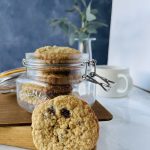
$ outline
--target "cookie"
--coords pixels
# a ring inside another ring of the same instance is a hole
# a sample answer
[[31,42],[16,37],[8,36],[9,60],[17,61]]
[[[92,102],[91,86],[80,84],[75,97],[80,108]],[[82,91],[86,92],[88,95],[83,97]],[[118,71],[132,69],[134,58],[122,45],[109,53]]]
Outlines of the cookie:
[[44,60],[47,63],[55,64],[58,63],[72,63],[77,61],[78,59],[79,61],[80,53],[78,50],[71,48],[67,47],[51,46],[46,46],[44,47],[38,48],[34,53],[34,55],[36,58]]
[[67,85],[69,84],[78,83],[82,81],[82,75],[80,74],[76,75],[78,74],[74,75],[70,75],[56,74],[42,74],[42,75],[34,77],[34,79],[39,81],[46,82],[53,85]]
[[72,88],[72,86],[70,85],[60,85],[56,86],[58,85],[53,85],[47,84],[45,83],[46,86],[39,85],[39,82],[38,84],[30,83],[26,83],[22,85],[22,89],[26,91],[37,91],[43,93],[47,93],[45,94],[50,93],[56,93],[54,94],[61,93],[59,94],[63,93],[67,93],[71,92]]
[[53,98],[57,96],[62,95],[68,94],[70,93],[72,89],[71,85],[66,85],[62,86],[62,85],[57,86],[46,84],[49,86],[44,86],[44,84],[40,85],[39,86],[39,82],[38,84],[28,83],[24,83],[26,84],[22,84],[22,85],[19,92],[18,93],[18,97],[20,100],[21,101],[27,102],[27,103],[35,105],[39,103],[42,100],[46,100],[48,98]]
[[38,150],[92,150],[95,146],[98,139],[99,133],[99,127],[97,118],[90,106],[85,102],[77,97],[73,96],[65,95],[67,96],[59,96],[53,99],[47,101],[38,105],[34,110],[32,116],[32,135],[35,146]]
[[69,66],[69,63],[67,67],[67,64],[66,66],[62,66],[60,63],[60,65],[56,64],[56,66],[54,65],[41,68],[43,69],[35,70],[29,70],[31,69],[27,70],[30,72],[41,73],[46,74],[50,73],[61,74],[67,75],[74,74],[78,74],[80,72],[84,72],[85,70],[84,66],[81,66],[81,64],[76,66]]
[[48,68],[41,70],[43,69],[39,70],[29,70],[27,71],[28,75],[28,77],[29,77],[34,80],[39,81],[47,82],[47,83],[55,85],[62,85],[67,84],[78,83],[82,81],[82,75],[84,74],[84,70],[83,69],[79,69],[73,70],[72,68],[64,70],[66,68],[59,68],[59,69],[57,68],[53,69],[48,67]]

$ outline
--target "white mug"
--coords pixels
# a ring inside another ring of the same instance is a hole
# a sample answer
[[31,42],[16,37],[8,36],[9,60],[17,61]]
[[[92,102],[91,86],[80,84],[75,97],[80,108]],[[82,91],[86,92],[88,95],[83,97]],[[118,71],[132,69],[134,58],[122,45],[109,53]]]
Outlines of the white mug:
[[[124,68],[116,66],[100,65],[99,64],[96,68],[96,73],[101,76],[107,78],[107,79],[115,82],[116,83],[112,84],[112,87],[107,91],[103,90],[98,84],[96,87],[98,89],[96,89],[99,96],[106,97],[122,97],[128,95],[129,92],[132,86],[132,80],[129,73],[129,69],[128,68]],[[103,82],[100,78],[99,81],[99,82]]]

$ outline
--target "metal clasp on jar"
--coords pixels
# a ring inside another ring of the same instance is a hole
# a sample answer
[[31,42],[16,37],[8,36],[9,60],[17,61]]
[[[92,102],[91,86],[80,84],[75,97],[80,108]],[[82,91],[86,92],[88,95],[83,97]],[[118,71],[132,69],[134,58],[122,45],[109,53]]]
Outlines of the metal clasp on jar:
[[[93,59],[93,60],[86,61],[82,64],[85,65],[85,73],[82,77],[83,79],[88,81],[99,85],[106,91],[108,91],[112,86],[115,82],[108,79],[97,74],[96,71],[96,60]],[[104,82],[101,82],[97,81],[94,77],[96,77],[102,80]],[[91,69],[91,68],[92,66],[92,69],[95,69],[91,72],[88,71]]]

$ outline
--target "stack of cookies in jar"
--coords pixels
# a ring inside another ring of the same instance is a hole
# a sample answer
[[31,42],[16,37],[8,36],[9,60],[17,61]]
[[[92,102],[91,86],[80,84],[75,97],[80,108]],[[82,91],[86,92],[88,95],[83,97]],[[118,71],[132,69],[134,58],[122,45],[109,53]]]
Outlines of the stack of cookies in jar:
[[41,98],[43,101],[49,98],[53,98],[60,95],[68,95],[73,93],[74,86],[75,86],[82,81],[83,67],[81,67],[81,60],[83,56],[84,55],[81,55],[79,51],[75,49],[67,47],[51,46],[47,46],[36,49],[34,53],[27,53],[25,58],[23,62],[27,69],[26,74],[17,80],[17,88],[18,92],[17,93],[18,101],[19,105],[27,110],[27,111],[32,112],[35,106],[36,105],[41,102]]

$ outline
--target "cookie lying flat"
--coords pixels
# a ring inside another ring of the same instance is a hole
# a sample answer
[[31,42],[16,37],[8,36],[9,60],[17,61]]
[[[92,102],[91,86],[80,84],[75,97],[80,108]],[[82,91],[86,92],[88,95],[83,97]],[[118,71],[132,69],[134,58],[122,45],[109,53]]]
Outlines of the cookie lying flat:
[[68,85],[74,83],[78,83],[82,81],[82,75],[80,74],[70,75],[56,74],[44,74],[42,75],[35,78],[35,79],[43,82],[47,82],[48,84],[57,85]]
[[71,93],[72,88],[71,85],[58,85],[60,86],[54,85],[50,85],[46,84],[49,86],[43,86],[45,85],[43,82],[43,85],[31,83],[24,83],[23,85],[22,83],[21,89],[18,93],[18,97],[20,100],[21,101],[27,102],[27,103],[35,105],[39,103],[41,100],[46,99],[48,98],[46,97],[53,98],[60,95],[65,95]]
[[32,116],[32,131],[33,141],[35,145],[38,150],[90,150],[94,148],[98,139],[99,131],[99,127],[97,118],[94,113],[93,111],[87,103],[74,96],[70,96],[69,95],[65,96],[59,96],[53,99],[47,101],[43,103],[39,104],[40,105],[34,109]]
[[80,55],[80,52],[78,50],[71,48],[67,47],[51,46],[44,46],[46,47],[42,47],[37,49],[36,50],[34,53],[35,57],[39,59],[45,60],[46,63],[52,63],[50,64],[61,63],[67,63],[68,61],[75,62],[73,61],[79,59]]
[[69,85],[53,85],[45,83],[45,85],[43,82],[43,85],[40,85],[37,81],[37,84],[35,84],[36,82],[34,83],[28,83],[22,84],[22,85],[21,89],[28,92],[29,91],[35,91],[47,94],[51,93],[53,94],[57,94],[70,93],[72,90],[72,86],[68,84]]

